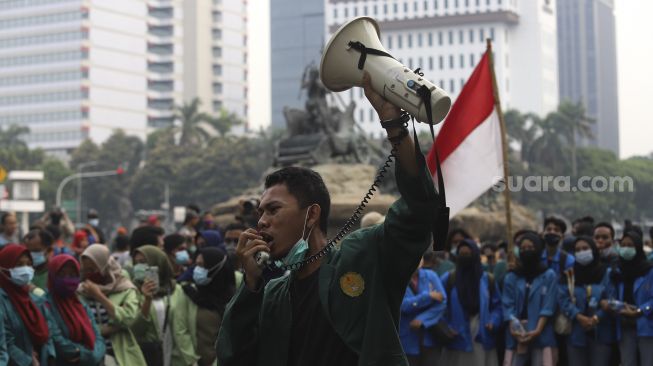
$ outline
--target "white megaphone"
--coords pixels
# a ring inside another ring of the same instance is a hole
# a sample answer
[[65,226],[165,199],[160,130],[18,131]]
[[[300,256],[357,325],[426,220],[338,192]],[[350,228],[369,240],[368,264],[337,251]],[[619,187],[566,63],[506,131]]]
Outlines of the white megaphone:
[[[451,100],[445,91],[411,70],[392,57],[382,45],[379,38],[379,28],[377,22],[371,17],[358,17],[340,27],[338,31],[329,40],[322,57],[320,67],[320,76],[323,83],[329,90],[336,92],[343,91],[355,86],[362,86],[363,71],[369,72],[374,90],[395,105],[401,108],[421,122],[436,124],[443,120],[451,108]],[[427,116],[427,104],[429,104],[432,117],[430,122]]]

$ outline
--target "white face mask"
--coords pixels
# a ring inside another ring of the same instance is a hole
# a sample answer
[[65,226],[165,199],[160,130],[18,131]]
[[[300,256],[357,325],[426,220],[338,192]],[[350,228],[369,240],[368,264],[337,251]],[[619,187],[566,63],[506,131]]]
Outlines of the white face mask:
[[89,223],[92,227],[93,226],[97,227],[99,224],[99,219],[97,218],[92,218],[94,219],[89,219]]
[[581,265],[585,266],[589,264],[593,261],[593,254],[591,249],[586,250],[580,251],[575,253],[575,258],[577,262]]

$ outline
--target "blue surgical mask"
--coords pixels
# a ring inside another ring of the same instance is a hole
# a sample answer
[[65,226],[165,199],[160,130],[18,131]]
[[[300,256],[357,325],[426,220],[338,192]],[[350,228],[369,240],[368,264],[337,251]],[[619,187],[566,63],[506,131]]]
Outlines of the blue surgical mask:
[[289,252],[283,259],[275,261],[276,266],[279,267],[286,265],[291,265],[299,262],[304,259],[309,248],[307,238],[309,238],[311,234],[313,228],[311,227],[306,238],[304,238],[308,217],[308,213],[311,206],[307,210],[302,235],[300,238]]
[[11,281],[16,285],[21,287],[27,285],[32,281],[34,274],[34,269],[30,266],[21,266],[19,267],[15,267],[10,269]]
[[190,258],[189,255],[188,251],[184,250],[176,252],[175,256],[175,260],[177,264],[181,265],[185,265],[188,264]]
[[619,253],[620,257],[627,261],[631,260],[635,257],[636,253],[636,249],[633,247],[619,247]]
[[515,257],[519,258],[520,252],[520,248],[517,246],[513,246],[513,252],[515,256]]
[[40,251],[30,251],[33,263],[33,267],[38,267],[45,263],[46,262],[46,258],[44,252]]
[[589,264],[593,261],[593,254],[591,249],[587,249],[589,250],[580,251],[575,253],[575,258],[577,262],[581,265],[585,266]]
[[208,284],[211,280],[208,276],[209,270],[203,267],[197,266],[196,266],[193,271],[193,280],[197,285],[202,286]]
[[[200,266],[196,266],[193,271],[193,281],[199,286],[208,285],[224,266],[228,258],[226,255],[220,262],[210,269],[205,268]],[[213,273],[210,277],[209,274],[212,271]]]

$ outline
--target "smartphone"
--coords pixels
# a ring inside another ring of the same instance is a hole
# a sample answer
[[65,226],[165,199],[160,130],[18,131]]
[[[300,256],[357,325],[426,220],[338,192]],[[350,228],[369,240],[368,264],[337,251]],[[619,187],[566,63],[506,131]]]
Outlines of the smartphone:
[[148,280],[154,282],[156,285],[154,292],[157,292],[159,289],[159,284],[158,267],[156,266],[150,266],[145,270],[145,274],[144,279],[146,282]]

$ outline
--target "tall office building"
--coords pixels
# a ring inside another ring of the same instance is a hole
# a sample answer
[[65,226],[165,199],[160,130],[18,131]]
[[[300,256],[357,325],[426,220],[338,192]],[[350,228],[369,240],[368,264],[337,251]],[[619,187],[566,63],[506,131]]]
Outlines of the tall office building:
[[53,154],[64,156],[79,145],[87,137],[100,144],[118,128],[144,139],[149,129],[172,125],[172,107],[196,97],[203,99],[205,112],[217,112],[223,107],[245,118],[247,114],[246,21],[245,0],[75,0],[7,0],[0,3],[0,127],[16,124],[29,127],[31,131],[26,140],[30,147],[40,147]]
[[[370,16],[378,20],[381,31],[381,42],[393,56],[411,68],[421,68],[427,78],[442,87],[455,99],[485,51],[487,38],[492,39],[496,72],[501,101],[505,109],[514,108],[524,112],[532,112],[543,115],[555,109],[558,103],[558,86],[555,1],[542,0],[372,0],[326,0],[327,34],[332,34],[340,25],[357,16]],[[355,101],[357,106],[355,116],[359,124],[371,135],[379,136],[383,134],[375,112],[365,98],[361,88],[355,88],[345,93],[345,101]]]
[[614,0],[567,0],[558,2],[558,39],[560,82],[560,98],[583,103],[589,116],[597,121],[593,127],[594,140],[580,142],[586,145],[592,145],[608,149],[619,155],[619,132],[616,41],[614,7]]
[[324,13],[325,5],[324,0],[271,0],[270,12],[271,44],[271,120],[274,127],[285,128],[285,121],[282,110],[286,106],[303,109],[305,101],[304,93],[299,92],[305,67],[312,63],[318,66],[321,58],[321,50],[325,43],[325,24]]

